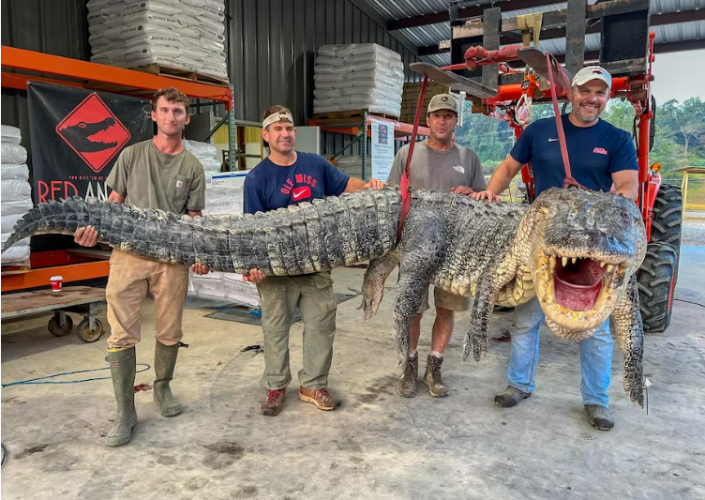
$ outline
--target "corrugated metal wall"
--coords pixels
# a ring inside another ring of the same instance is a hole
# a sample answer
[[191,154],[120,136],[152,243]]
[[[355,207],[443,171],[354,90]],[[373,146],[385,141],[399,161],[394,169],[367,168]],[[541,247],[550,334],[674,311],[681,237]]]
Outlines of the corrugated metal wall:
[[[397,52],[402,56],[408,81],[420,81],[419,75],[409,71],[408,64],[417,60],[412,52],[388,33],[383,27],[349,0],[230,0],[228,5],[231,18],[229,29],[230,74],[235,90],[235,109],[237,118],[259,122],[264,111],[273,104],[280,104],[290,108],[298,125],[306,124],[312,111],[315,55],[320,45],[352,43],[377,43]],[[334,154],[352,141],[353,137],[341,134],[323,133],[323,153]],[[352,151],[359,155],[359,148],[356,144]]]
[[[312,110],[313,90],[313,70],[317,48],[323,44],[362,43],[375,42],[401,54],[408,81],[420,80],[419,75],[408,70],[408,64],[416,60],[412,52],[388,33],[381,24],[361,10],[352,0],[227,0],[230,75],[235,91],[235,112],[238,119],[260,121],[262,113],[269,105],[282,104],[291,109],[298,124],[305,125]],[[86,60],[90,53],[86,16],[85,0],[2,0],[2,44],[32,50]],[[28,136],[26,99],[11,90],[2,90],[2,123],[20,125]],[[351,136],[326,133],[324,137],[324,152],[329,154],[337,151],[352,140]]]
[[[3,45],[84,60],[88,59],[90,53],[88,41],[88,33],[86,0],[1,0],[2,29],[1,40]],[[3,124],[19,126],[24,134],[23,142],[29,150],[29,135],[27,101],[22,93],[8,89],[2,89],[2,100],[1,120]]]

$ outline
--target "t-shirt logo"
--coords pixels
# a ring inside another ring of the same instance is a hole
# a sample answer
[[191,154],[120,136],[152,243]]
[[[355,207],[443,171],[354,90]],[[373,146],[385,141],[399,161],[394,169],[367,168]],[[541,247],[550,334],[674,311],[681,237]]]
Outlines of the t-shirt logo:
[[608,155],[608,153],[606,149],[598,147],[596,147],[595,149],[594,147],[593,153],[601,154],[604,155]]
[[465,171],[464,167],[460,165],[457,165],[451,168],[455,169],[454,170],[464,175]]
[[181,188],[183,186],[183,182],[181,180],[177,180],[176,182],[176,186],[177,188]]
[[293,200],[297,201],[303,199],[309,198],[311,195],[311,191],[309,187],[307,186],[301,186],[303,187],[295,188],[292,192],[292,196]]

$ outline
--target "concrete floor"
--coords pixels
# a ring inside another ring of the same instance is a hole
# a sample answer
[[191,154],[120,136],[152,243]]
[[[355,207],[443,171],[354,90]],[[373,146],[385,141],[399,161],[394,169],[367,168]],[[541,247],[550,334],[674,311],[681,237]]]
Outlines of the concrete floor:
[[[150,390],[136,394],[139,422],[130,445],[109,449],[102,443],[115,413],[110,380],[64,385],[27,385],[4,388],[2,395],[2,441],[10,453],[2,472],[2,499],[295,499],[595,499],[701,499],[705,497],[705,296],[705,247],[684,246],[673,320],[667,333],[648,337],[645,370],[651,383],[648,412],[632,405],[621,388],[622,356],[616,349],[610,395],[617,426],[610,432],[595,431],[586,421],[579,394],[580,374],[578,345],[557,339],[549,330],[542,335],[538,387],[532,398],[509,410],[494,405],[492,396],[504,386],[510,344],[493,342],[485,360],[460,364],[460,349],[468,314],[459,315],[444,366],[444,378],[453,391],[448,399],[434,400],[421,387],[416,399],[402,399],[394,392],[397,375],[390,322],[391,288],[375,318],[363,325],[358,297],[339,305],[336,351],[331,376],[331,389],[345,400],[340,410],[326,413],[296,399],[296,374],[301,362],[301,323],[293,327],[291,344],[293,381],[284,413],[272,419],[257,414],[264,391],[258,386],[264,356],[239,352],[243,347],[261,342],[260,328],[204,318],[205,309],[188,309],[185,315],[186,349],[182,349],[173,387],[186,410],[174,419],[163,419],[156,411]],[[95,344],[82,344],[73,336],[54,338],[46,330],[46,318],[2,326],[2,383],[63,372],[104,367],[105,337]],[[138,348],[138,362],[153,364],[152,305],[144,308],[144,339]],[[338,292],[360,289],[363,270],[340,269],[333,272]],[[511,321],[510,314],[497,314],[492,317],[491,334],[497,337]],[[424,319],[421,354],[429,353],[431,314]],[[137,383],[152,383],[152,370],[137,375]],[[107,371],[87,375],[108,376]]]

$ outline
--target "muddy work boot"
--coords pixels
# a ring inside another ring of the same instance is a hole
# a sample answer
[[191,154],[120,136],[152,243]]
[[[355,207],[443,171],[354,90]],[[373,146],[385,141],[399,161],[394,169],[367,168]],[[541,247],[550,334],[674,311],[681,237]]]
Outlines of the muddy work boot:
[[265,416],[276,416],[283,410],[283,404],[286,399],[286,389],[282,389],[280,390],[269,390],[261,406],[261,414]]
[[428,387],[430,395],[434,397],[445,397],[449,395],[448,389],[443,383],[441,375],[441,366],[443,362],[443,358],[429,355],[427,361],[426,371],[424,377],[424,384]]
[[609,431],[610,429],[614,427],[614,421],[608,409],[604,406],[593,404],[586,404],[584,405],[590,425],[599,430]]
[[512,407],[517,405],[521,401],[530,397],[532,393],[526,393],[515,387],[511,386],[507,386],[507,389],[502,393],[495,396],[494,402],[500,406],[505,407]]
[[115,423],[106,436],[106,445],[114,447],[123,445],[131,441],[131,432],[137,422],[137,416],[134,401],[134,383],[136,372],[136,360],[135,347],[113,351],[109,350],[106,359],[109,362],[114,391],[117,403],[117,412]]
[[402,376],[397,386],[397,391],[402,397],[411,398],[416,395],[417,388],[418,366],[418,354],[415,354],[413,358],[409,358],[407,361],[406,367]]
[[336,409],[341,404],[325,389],[311,390],[301,385],[299,393],[299,399],[304,402],[312,403],[316,405],[318,409],[329,411]]
[[161,414],[165,417],[172,417],[181,413],[181,406],[172,394],[169,384],[173,377],[175,365],[177,358],[180,346],[179,342],[171,346],[167,346],[156,340],[155,351],[155,361],[154,365],[155,373],[155,378],[153,386],[153,399],[158,406]]

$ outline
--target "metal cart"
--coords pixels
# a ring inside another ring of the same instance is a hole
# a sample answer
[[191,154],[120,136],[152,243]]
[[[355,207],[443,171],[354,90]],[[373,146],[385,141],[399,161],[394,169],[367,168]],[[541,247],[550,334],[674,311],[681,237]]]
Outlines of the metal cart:
[[66,336],[73,331],[73,319],[66,313],[71,312],[83,314],[83,320],[77,325],[76,334],[81,341],[88,343],[98,341],[104,332],[102,322],[96,318],[106,304],[105,289],[85,286],[73,286],[64,288],[59,292],[55,292],[49,289],[3,295],[1,317],[3,321],[12,318],[41,315],[43,313],[54,312],[48,323],[48,329],[51,334],[58,337]]

